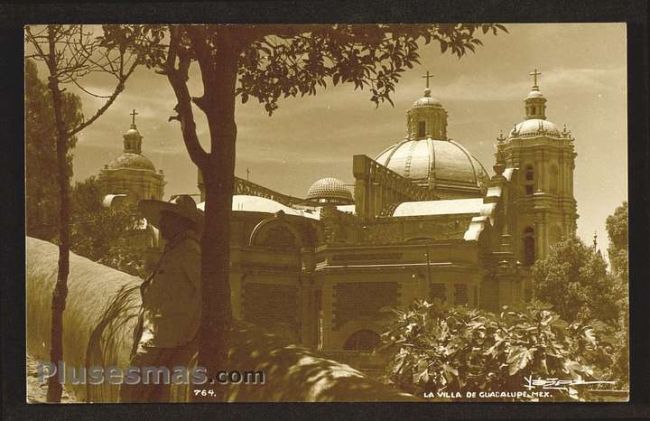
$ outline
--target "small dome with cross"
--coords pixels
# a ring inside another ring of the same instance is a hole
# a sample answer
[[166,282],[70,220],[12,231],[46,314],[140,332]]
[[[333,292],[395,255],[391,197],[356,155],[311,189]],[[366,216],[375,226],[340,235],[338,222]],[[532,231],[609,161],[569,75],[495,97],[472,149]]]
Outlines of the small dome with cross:
[[138,130],[135,122],[135,118],[138,113],[134,110],[130,114],[132,118],[132,121],[129,129],[124,133],[123,138],[124,145],[123,154],[107,164],[106,169],[111,170],[124,169],[147,170],[155,172],[155,167],[151,160],[142,154],[142,141],[143,137]]
[[524,100],[525,106],[525,119],[515,125],[509,134],[508,139],[519,138],[535,138],[539,137],[556,138],[561,138],[565,137],[556,124],[546,119],[546,104],[547,100],[539,89],[539,77],[542,73],[536,69],[528,75],[533,76],[533,85],[531,91]]

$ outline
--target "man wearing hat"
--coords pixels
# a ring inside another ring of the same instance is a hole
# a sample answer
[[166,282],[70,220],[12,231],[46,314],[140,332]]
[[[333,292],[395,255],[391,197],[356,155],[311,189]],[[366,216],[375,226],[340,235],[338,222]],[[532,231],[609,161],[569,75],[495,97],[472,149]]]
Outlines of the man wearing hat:
[[166,241],[164,251],[149,277],[141,284],[142,306],[138,326],[135,333],[134,353],[129,366],[140,370],[142,381],[132,385],[124,383],[120,390],[120,402],[168,402],[170,397],[170,384],[154,384],[150,378],[148,384],[144,384],[143,367],[167,367],[173,377],[173,367],[180,366],[187,367],[195,348],[194,344],[199,325],[201,304],[201,272],[199,235],[203,219],[202,212],[197,208],[194,200],[189,195],[179,195],[168,202],[153,200],[143,200],[139,202],[139,209],[148,222],[159,228],[161,237]]

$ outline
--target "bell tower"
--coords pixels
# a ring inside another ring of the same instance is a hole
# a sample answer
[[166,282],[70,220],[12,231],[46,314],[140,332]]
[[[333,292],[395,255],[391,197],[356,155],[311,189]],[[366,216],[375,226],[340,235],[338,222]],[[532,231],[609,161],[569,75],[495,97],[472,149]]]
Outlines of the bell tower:
[[536,68],[530,75],[534,77],[532,89],[524,101],[525,119],[514,126],[507,138],[502,135],[497,139],[497,153],[502,155],[511,178],[512,193],[508,205],[508,212],[512,217],[508,229],[512,236],[514,249],[518,260],[525,266],[531,266],[537,259],[546,257],[551,246],[565,238],[575,235],[577,215],[576,202],[573,193],[573,173],[575,166],[574,138],[566,128],[559,130],[557,126],[546,119],[546,99],[539,88],[538,79],[541,74]]

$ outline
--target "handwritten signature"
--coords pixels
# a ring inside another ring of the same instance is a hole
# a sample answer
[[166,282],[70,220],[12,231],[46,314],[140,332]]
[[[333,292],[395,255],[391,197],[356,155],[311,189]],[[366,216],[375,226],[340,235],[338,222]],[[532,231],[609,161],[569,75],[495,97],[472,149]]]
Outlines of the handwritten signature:
[[614,384],[614,381],[585,381],[580,379],[576,380],[566,380],[554,378],[543,379],[539,377],[535,379],[531,376],[526,376],[524,387],[530,390],[536,387],[542,387],[543,389],[562,390],[568,391],[568,386],[578,385],[601,384]]

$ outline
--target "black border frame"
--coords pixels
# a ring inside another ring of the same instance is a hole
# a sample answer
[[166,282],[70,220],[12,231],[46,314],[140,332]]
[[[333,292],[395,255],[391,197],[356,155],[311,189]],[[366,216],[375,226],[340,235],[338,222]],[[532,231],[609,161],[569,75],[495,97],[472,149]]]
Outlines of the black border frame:
[[[3,204],[0,223],[1,277],[0,293],[2,364],[2,419],[138,419],[142,421],[178,418],[253,418],[262,417],[287,420],[321,417],[383,420],[432,418],[441,419],[551,419],[650,418],[650,365],[645,357],[650,355],[650,325],[647,262],[650,262],[649,231],[647,222],[650,218],[650,145],[648,134],[648,2],[644,0],[463,0],[436,0],[438,1],[313,2],[280,1],[204,2],[112,3],[0,4],[0,125],[3,139],[0,160],[3,182],[0,189]],[[137,404],[50,405],[25,403],[25,337],[24,270],[25,253],[24,244],[23,63],[23,24],[37,23],[206,22],[225,23],[269,23],[344,22],[348,23],[490,21],[506,23],[577,22],[627,22],[628,45],[628,168],[630,216],[630,253],[631,403],[545,403],[541,404],[479,403],[321,403]]]

